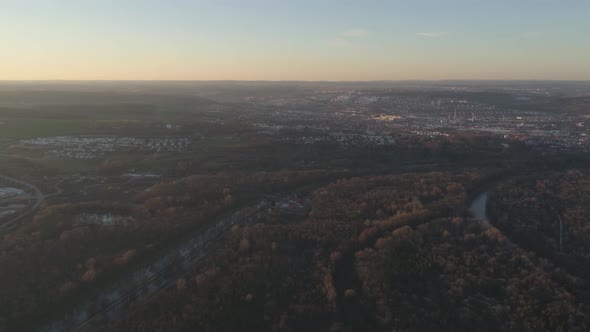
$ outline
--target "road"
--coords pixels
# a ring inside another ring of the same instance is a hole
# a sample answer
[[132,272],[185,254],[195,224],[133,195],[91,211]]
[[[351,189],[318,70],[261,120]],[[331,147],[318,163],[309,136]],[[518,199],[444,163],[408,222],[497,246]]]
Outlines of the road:
[[20,186],[25,188],[29,191],[33,193],[34,197],[34,202],[30,207],[23,211],[17,216],[5,222],[0,225],[0,231],[5,231],[11,229],[17,225],[21,220],[35,212],[44,201],[45,197],[41,192],[38,187],[30,183],[17,179],[3,175],[0,175],[0,180],[2,180],[10,183],[14,183]]

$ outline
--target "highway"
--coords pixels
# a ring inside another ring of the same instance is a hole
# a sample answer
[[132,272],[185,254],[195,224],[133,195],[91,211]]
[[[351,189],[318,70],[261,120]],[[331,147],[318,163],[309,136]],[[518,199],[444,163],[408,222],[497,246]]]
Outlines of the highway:
[[45,196],[41,192],[38,187],[30,183],[17,179],[3,175],[0,175],[0,180],[10,183],[13,183],[21,187],[26,188],[26,190],[33,193],[34,199],[34,203],[16,216],[9,220],[0,224],[0,231],[4,231],[9,230],[17,226],[20,221],[26,217],[30,216],[37,210],[44,200]]

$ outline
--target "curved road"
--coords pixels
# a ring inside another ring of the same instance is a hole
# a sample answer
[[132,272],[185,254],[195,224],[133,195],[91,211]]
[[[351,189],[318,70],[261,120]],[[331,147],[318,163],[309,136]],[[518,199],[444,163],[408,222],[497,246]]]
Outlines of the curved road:
[[8,230],[16,226],[19,221],[28,216],[38,209],[46,197],[41,193],[38,187],[30,183],[10,177],[2,175],[0,175],[0,179],[9,182],[14,183],[21,186],[26,188],[29,191],[33,192],[35,201],[29,208],[22,212],[17,216],[6,222],[3,222],[0,226],[0,231]]

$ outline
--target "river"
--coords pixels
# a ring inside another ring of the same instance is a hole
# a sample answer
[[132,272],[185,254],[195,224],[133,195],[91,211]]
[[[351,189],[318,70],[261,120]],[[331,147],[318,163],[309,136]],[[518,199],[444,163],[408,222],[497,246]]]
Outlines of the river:
[[489,220],[487,216],[487,205],[489,197],[489,191],[480,192],[472,202],[469,209],[473,215],[484,222],[489,223]]

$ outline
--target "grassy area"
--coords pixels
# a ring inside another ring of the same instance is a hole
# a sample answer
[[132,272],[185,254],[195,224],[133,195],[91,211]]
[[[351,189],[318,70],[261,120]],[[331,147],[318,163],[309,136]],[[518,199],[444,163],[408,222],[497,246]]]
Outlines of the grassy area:
[[90,122],[86,120],[47,119],[41,118],[0,118],[0,138],[11,139],[25,139],[39,137],[66,135],[81,133],[89,126]]
[[[251,153],[256,146],[268,144],[267,138],[247,135],[237,135],[232,132],[212,132],[208,125],[200,123],[184,123],[181,128],[170,130],[165,125],[169,118],[171,123],[179,123],[179,117],[168,114],[168,118],[157,121],[146,120],[145,113],[132,120],[124,120],[111,114],[101,114],[100,119],[90,119],[77,116],[68,117],[58,112],[49,112],[40,117],[17,113],[0,113],[0,155],[9,158],[19,159],[64,173],[91,172],[99,171],[97,166],[105,161],[116,161],[128,169],[134,169],[139,172],[146,171],[159,173],[225,169],[229,164],[233,165],[239,160],[252,158]],[[106,135],[134,137],[157,137],[178,136],[192,139],[191,143],[185,151],[178,152],[128,151],[123,150],[97,155],[97,159],[81,160],[57,157],[45,152],[51,147],[40,146],[34,147],[13,145],[16,141],[26,139],[57,136],[74,136],[77,135]],[[241,156],[243,150],[246,149],[246,156]],[[218,129],[227,131],[226,126]]]

